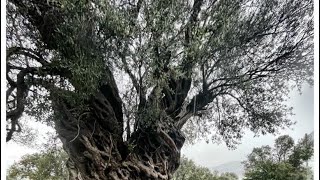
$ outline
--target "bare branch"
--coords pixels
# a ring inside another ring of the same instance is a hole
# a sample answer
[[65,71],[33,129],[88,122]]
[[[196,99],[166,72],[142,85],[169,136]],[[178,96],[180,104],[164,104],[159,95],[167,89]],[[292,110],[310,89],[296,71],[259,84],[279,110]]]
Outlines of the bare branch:
[[33,50],[28,48],[18,47],[11,47],[7,49],[7,61],[9,60],[11,56],[16,54],[16,55],[20,54],[33,59],[37,61],[43,65],[44,66],[48,65],[50,63],[46,61],[40,54],[41,53],[36,52]]

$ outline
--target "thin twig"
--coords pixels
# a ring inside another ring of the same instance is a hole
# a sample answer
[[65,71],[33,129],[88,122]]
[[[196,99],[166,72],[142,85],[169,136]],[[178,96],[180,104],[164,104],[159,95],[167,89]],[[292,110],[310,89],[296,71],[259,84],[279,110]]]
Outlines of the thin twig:
[[91,134],[91,138],[93,135],[95,130],[96,118],[95,120],[93,130]]
[[80,125],[79,125],[81,117],[86,114],[88,114],[88,112],[84,112],[86,113],[81,114],[78,119],[78,125],[77,123],[78,130],[77,135],[70,141],[68,142],[71,143],[72,142],[79,136],[80,132]]

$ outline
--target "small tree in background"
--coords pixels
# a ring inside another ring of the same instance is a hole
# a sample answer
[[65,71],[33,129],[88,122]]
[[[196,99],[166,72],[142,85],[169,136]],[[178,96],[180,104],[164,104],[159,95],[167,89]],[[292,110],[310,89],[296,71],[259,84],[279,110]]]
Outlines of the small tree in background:
[[234,173],[226,172],[228,173],[221,173],[219,176],[218,172],[215,171],[215,172],[210,171],[209,169],[204,167],[198,166],[191,160],[186,158],[187,157],[182,157],[181,160],[181,164],[179,168],[175,173],[173,177],[173,180],[237,180],[238,178],[236,174]]
[[247,156],[248,160],[244,162],[245,168],[248,169],[249,169],[256,166],[261,162],[271,161],[273,157],[272,156],[272,150],[270,146],[261,146],[263,147],[259,147],[253,148],[252,152]]
[[[267,179],[284,180],[303,180],[312,179],[313,177],[312,173],[310,168],[303,166],[303,162],[308,162],[313,155],[313,140],[311,139],[311,135],[305,135],[295,146],[293,139],[287,135],[278,137],[275,141],[275,145],[274,149],[268,146],[263,146],[260,148],[254,148],[252,152],[248,155],[248,159],[244,162],[245,168],[245,179],[250,180],[263,180]],[[272,149],[274,152],[276,153],[272,153]]]
[[39,180],[64,180],[68,179],[68,174],[66,166],[67,154],[60,148],[58,149],[49,149],[40,153],[37,153],[23,156],[21,160],[13,164],[7,171],[7,180],[15,180],[19,179],[20,180],[24,179]]
[[279,137],[275,140],[275,148],[276,156],[278,160],[279,161],[277,162],[286,161],[286,159],[292,152],[294,146],[294,142],[293,138],[288,135],[284,135]]
[[314,142],[311,134],[305,134],[305,136],[300,140],[299,140],[298,144],[294,147],[293,152],[289,157],[289,162],[296,168],[297,168],[301,167],[303,163],[306,163],[306,166],[308,166],[308,162],[311,158],[313,156],[314,148]]

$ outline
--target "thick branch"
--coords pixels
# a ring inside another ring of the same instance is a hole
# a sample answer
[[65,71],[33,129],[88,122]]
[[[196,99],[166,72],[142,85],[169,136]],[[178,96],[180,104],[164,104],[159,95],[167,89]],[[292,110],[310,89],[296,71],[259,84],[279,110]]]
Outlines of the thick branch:
[[219,91],[209,92],[201,92],[193,97],[191,101],[186,107],[184,114],[177,116],[176,119],[175,126],[179,129],[181,129],[183,126],[191,116],[196,115],[197,112],[201,110],[210,103],[218,96],[225,94],[225,92],[223,89]]
[[18,124],[18,119],[21,117],[25,107],[25,100],[27,95],[28,89],[28,87],[24,81],[24,78],[27,73],[27,72],[25,69],[23,72],[23,70],[19,72],[17,76],[17,81],[16,85],[17,91],[15,99],[16,101],[16,107],[15,109],[8,112],[7,113],[6,118],[8,122],[9,118],[11,121],[11,129],[8,130],[7,133],[6,141],[12,140],[11,139],[14,132],[17,131],[16,127]]
[[7,49],[7,62],[11,56],[15,54],[19,54],[23,55],[27,57],[29,57],[37,61],[43,65],[44,65],[44,66],[49,64],[50,63],[46,61],[39,53],[34,51],[34,50],[26,48],[20,47],[11,47]]
[[190,46],[191,42],[193,39],[192,34],[192,30],[196,24],[197,18],[200,12],[202,4],[203,4],[203,0],[195,0],[192,8],[192,12],[188,22],[186,26],[185,33],[185,42],[186,58],[182,65],[183,72],[189,72],[187,75],[187,77],[189,77],[192,70],[193,64],[193,55],[191,55],[190,50]]

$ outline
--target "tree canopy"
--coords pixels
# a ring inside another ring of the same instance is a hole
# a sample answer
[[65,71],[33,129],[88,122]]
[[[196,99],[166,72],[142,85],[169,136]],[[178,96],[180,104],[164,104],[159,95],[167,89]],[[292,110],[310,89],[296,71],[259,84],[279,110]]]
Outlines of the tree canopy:
[[[289,125],[290,121],[286,117],[288,108],[284,106],[282,102],[290,84],[288,80],[295,81],[299,86],[304,80],[312,81],[313,47],[312,49],[313,28],[312,15],[313,1],[218,1],[208,2],[200,0],[193,3],[186,1],[140,1],[136,4],[130,1],[94,2],[65,0],[47,4],[34,1],[19,1],[9,0],[7,7],[7,68],[8,72],[7,81],[8,86],[7,97],[8,141],[14,131],[19,131],[19,123],[16,119],[22,115],[27,104],[32,104],[30,110],[39,111],[36,116],[43,115],[41,106],[49,106],[45,93],[40,93],[44,88],[51,92],[59,92],[73,101],[78,100],[74,94],[82,94],[77,98],[86,98],[88,92],[94,92],[101,80],[118,74],[125,79],[115,78],[120,81],[122,102],[126,121],[134,122],[132,113],[136,112],[138,106],[142,108],[146,100],[151,101],[151,96],[161,96],[161,105],[171,117],[181,119],[175,124],[182,126],[188,118],[183,117],[197,116],[209,114],[206,121],[195,118],[193,124],[207,122],[208,126],[199,128],[202,130],[211,127],[227,141],[241,136],[245,126],[258,133],[274,132],[278,127]],[[187,104],[182,114],[183,101]]]

